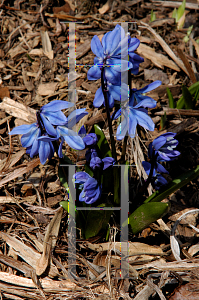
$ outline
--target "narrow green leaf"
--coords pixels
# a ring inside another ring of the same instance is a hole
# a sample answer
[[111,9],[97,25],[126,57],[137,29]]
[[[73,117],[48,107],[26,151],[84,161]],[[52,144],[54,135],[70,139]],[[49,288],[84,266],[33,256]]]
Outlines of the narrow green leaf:
[[181,4],[177,10],[177,14],[176,21],[177,23],[183,15],[185,10],[186,2],[186,0],[183,0],[182,4]]
[[192,96],[190,92],[186,86],[184,85],[182,85],[182,93],[184,98],[185,108],[188,109],[192,109],[194,108],[194,104],[192,100]]
[[169,88],[168,87],[166,88],[169,100],[169,108],[175,108],[175,105],[173,96]]
[[177,190],[189,183],[192,180],[199,176],[199,164],[195,169],[184,173],[177,178],[173,180],[169,185],[168,183],[167,189],[162,192],[157,191],[147,198],[144,202],[144,203],[155,202],[159,202],[166,198]]
[[[199,87],[199,81],[195,83],[188,88],[188,89],[192,96],[193,95],[197,92],[197,91]],[[178,101],[176,107],[177,109],[181,109],[184,108],[185,103],[184,102],[184,96],[182,95]]]
[[156,15],[153,11],[153,10],[152,8],[151,13],[150,22],[152,22],[156,20]]
[[112,157],[111,151],[108,144],[107,140],[101,128],[96,124],[94,126],[95,134],[97,135],[98,139],[98,140],[97,144],[101,152],[102,158],[108,157],[106,156]]
[[[129,225],[130,224],[133,234],[135,234],[141,231],[155,221],[160,218],[168,212],[170,205],[170,203],[165,203],[159,202],[161,203],[149,203],[143,204],[134,211],[130,216],[128,220]],[[126,220],[122,225],[124,228],[127,224]]]
[[172,18],[174,18],[177,23],[176,19],[177,21],[177,9],[175,7],[172,14]]
[[165,114],[161,116],[160,125],[160,129],[158,130],[163,130],[164,127],[167,119],[166,112],[163,113]]

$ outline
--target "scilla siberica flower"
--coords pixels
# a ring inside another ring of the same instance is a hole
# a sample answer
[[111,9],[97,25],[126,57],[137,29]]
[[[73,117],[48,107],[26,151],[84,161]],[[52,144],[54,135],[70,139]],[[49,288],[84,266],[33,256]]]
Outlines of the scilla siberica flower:
[[[96,56],[94,59],[94,66],[89,69],[87,76],[89,80],[95,80],[101,78],[101,68],[104,67],[105,69],[105,79],[109,82],[114,85],[120,85],[121,79],[121,72],[131,69],[133,74],[138,74],[139,63],[143,62],[143,58],[134,53],[139,45],[140,41],[136,38],[132,38],[128,35],[126,38],[124,30],[121,26],[117,24],[113,31],[108,32],[104,35],[102,39],[102,44],[96,34],[91,41],[91,50]],[[123,64],[120,61],[124,59],[121,54],[121,47],[123,52],[129,54],[130,59],[127,63]]]
[[152,151],[155,150],[155,153],[158,154],[158,160],[161,161],[170,161],[174,159],[181,154],[180,153],[180,152],[174,149],[177,147],[178,143],[179,142],[175,139],[174,138],[176,134],[177,133],[168,132],[166,133],[161,135],[155,139],[154,140],[149,146],[149,157],[153,156],[152,155]]
[[[21,140],[22,146],[26,148],[26,152],[32,157],[38,154],[41,162],[43,165],[47,159],[51,159],[54,154],[54,149],[52,141],[56,140],[63,136],[63,138],[73,149],[81,150],[85,148],[85,145],[80,136],[77,135],[77,133],[69,129],[63,129],[64,133],[62,131],[62,127],[70,121],[72,126],[82,118],[86,114],[85,109],[81,110],[76,115],[76,111],[73,111],[66,119],[66,117],[61,110],[71,107],[75,104],[68,102],[60,100],[55,100],[45,105],[36,113],[37,117],[37,122],[30,125],[22,125],[15,128],[9,133],[11,135],[22,134]],[[61,148],[64,141],[62,139]],[[59,151],[60,156],[63,154]]]
[[[156,190],[159,190],[162,186],[167,184],[168,183],[166,179],[160,174],[156,172],[155,167],[153,170],[153,174],[151,180],[151,182],[153,186]],[[149,176],[151,168],[151,164],[149,162],[143,161],[142,164],[145,170],[145,171],[147,174]]]
[[139,90],[135,89],[131,90],[130,98],[122,108],[115,114],[114,119],[116,119],[120,116],[121,112],[124,117],[123,121],[121,123],[118,127],[117,130],[116,137],[118,140],[122,140],[128,132],[129,136],[132,138],[136,137],[135,136],[136,128],[138,124],[148,130],[153,131],[155,127],[155,125],[152,120],[148,115],[148,111],[144,108],[152,108],[156,107],[156,101],[153,99],[147,96],[143,95],[144,92],[147,92],[152,90],[159,86],[161,83],[160,81],[156,81]]
[[92,157],[90,161],[90,166],[93,170],[94,177],[91,177],[88,173],[84,172],[78,172],[72,176],[75,180],[75,183],[81,184],[80,188],[83,188],[82,192],[81,192],[79,197],[79,201],[83,201],[87,204],[91,204],[95,202],[101,197],[102,187],[101,183],[95,177],[95,175],[100,174],[101,174],[102,169],[104,170],[113,165],[115,161],[112,157],[107,157],[103,159],[101,159],[98,157]]

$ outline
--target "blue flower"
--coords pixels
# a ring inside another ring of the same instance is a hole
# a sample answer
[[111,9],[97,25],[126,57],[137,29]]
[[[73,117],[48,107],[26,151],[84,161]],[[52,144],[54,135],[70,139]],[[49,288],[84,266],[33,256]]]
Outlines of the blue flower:
[[90,175],[85,172],[78,172],[72,176],[75,178],[75,183],[77,183],[83,185],[83,189],[79,197],[79,201],[83,201],[87,204],[91,204],[97,201],[101,196],[102,187],[101,186],[96,179],[91,177]]
[[130,99],[131,106],[128,101],[126,105],[125,105],[115,114],[114,119],[116,119],[119,117],[120,113],[122,113],[124,117],[124,119],[118,127],[117,129],[116,136],[117,140],[122,140],[128,132],[129,136],[132,138],[136,137],[135,136],[136,128],[138,124],[148,130],[153,131],[155,127],[155,125],[152,120],[148,115],[148,113],[146,109],[143,108],[148,107],[150,108],[155,106],[154,105],[153,101],[146,99],[139,102],[138,104],[134,105],[134,100]]
[[[153,186],[156,190],[159,190],[160,188],[168,183],[166,179],[160,174],[156,172],[155,167],[153,170],[153,174],[151,180],[151,182]],[[144,168],[147,175],[149,176],[151,168],[151,164],[148,162],[143,161],[142,164]]]
[[[126,95],[126,91],[128,90],[128,85],[127,85],[124,83],[121,84],[121,86],[117,85],[114,85],[108,82],[107,83],[107,94],[110,108],[113,108],[114,104],[114,100],[120,101],[123,98],[122,95]],[[105,101],[104,96],[102,91],[102,87],[101,87],[96,91],[95,96],[93,103],[94,106],[98,108],[99,107],[102,105],[106,106],[105,105]]]
[[130,100],[130,105],[133,105],[135,101],[137,103],[138,103],[144,100],[148,100],[149,103],[151,100],[151,104],[150,108],[152,108],[156,107],[156,101],[148,96],[144,95],[143,94],[153,90],[159,86],[160,86],[162,82],[158,80],[146,86],[145,87],[138,90],[137,89],[133,89],[131,90],[132,94]]
[[63,157],[62,150],[62,148],[64,141],[72,148],[76,150],[82,150],[86,147],[82,139],[76,132],[68,128],[71,128],[83,117],[87,114],[89,114],[85,111],[86,109],[84,108],[82,109],[78,109],[73,111],[66,119],[66,121],[64,125],[57,126],[56,129],[56,137],[53,138],[48,136],[43,137],[43,136],[38,139],[42,140],[46,142],[56,140],[60,138],[61,138],[61,142],[59,146],[58,152],[58,156],[61,158]]
[[166,133],[161,135],[154,140],[149,146],[149,154],[150,156],[154,148],[156,154],[157,152],[159,156],[158,157],[159,161],[170,161],[174,159],[181,154],[180,153],[180,152],[174,149],[177,147],[178,143],[179,142],[175,139],[174,138],[176,134],[177,133],[168,132]]
[[39,153],[39,157],[42,164],[44,164],[48,158],[49,160],[53,157],[54,153],[54,148],[51,142],[52,141],[45,142],[38,140],[41,136],[41,130],[38,125],[37,123],[34,123],[30,125],[22,125],[15,128],[8,134],[12,135],[19,134],[23,134],[21,138],[21,143],[23,147],[27,148],[26,153],[30,155],[31,158]]
[[99,168],[99,169],[103,167],[103,170],[107,169],[108,167],[113,166],[113,165],[115,162],[114,158],[110,157],[106,157],[103,159],[101,159],[97,156],[93,157],[92,157],[90,161],[90,167],[94,170],[98,168]]
[[[91,41],[91,50],[96,56],[94,60],[95,65],[89,69],[87,76],[89,80],[95,80],[101,78],[101,68],[105,66],[105,76],[106,80],[115,85],[120,84],[120,77],[121,77],[120,73],[129,69],[131,69],[136,75],[138,71],[137,66],[139,63],[138,55],[134,57],[133,53],[139,45],[140,41],[137,39],[131,39],[130,36],[126,36],[123,28],[118,24],[117,24],[113,31],[108,32],[104,35],[102,39],[102,44],[96,34]],[[121,47],[124,53],[128,53],[130,57],[130,61],[126,61],[124,64],[121,62],[126,60],[121,56]],[[144,60],[141,57],[140,62]]]
[[73,106],[74,104],[70,102],[59,100],[54,100],[47,104],[42,107],[37,113],[38,124],[39,123],[43,123],[44,127],[45,127],[46,131],[49,135],[56,136],[56,132],[54,127],[52,126],[55,125],[64,125],[67,121],[67,119],[63,112],[61,110],[69,108]]

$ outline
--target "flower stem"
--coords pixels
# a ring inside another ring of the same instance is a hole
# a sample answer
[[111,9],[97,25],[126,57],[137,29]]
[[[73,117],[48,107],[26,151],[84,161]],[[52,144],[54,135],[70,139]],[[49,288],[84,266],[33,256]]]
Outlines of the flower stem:
[[104,67],[102,67],[101,76],[101,81],[102,89],[105,101],[105,105],[107,116],[108,122],[109,132],[111,143],[112,152],[112,156],[115,160],[117,163],[117,158],[115,144],[113,133],[112,127],[112,123],[110,115],[109,104],[108,98],[107,96],[107,92],[104,80]]

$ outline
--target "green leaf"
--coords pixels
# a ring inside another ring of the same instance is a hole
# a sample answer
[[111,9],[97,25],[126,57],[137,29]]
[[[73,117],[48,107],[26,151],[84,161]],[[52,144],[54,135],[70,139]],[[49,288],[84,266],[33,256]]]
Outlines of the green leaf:
[[[159,219],[160,218],[168,212],[170,205],[170,203],[165,203],[159,202],[161,203],[149,203],[143,204],[134,211],[130,216],[128,220],[129,225],[130,224],[133,234],[135,234],[141,231],[152,223]],[[124,228],[127,224],[126,220],[122,225]]]
[[178,22],[183,15],[185,10],[186,2],[186,0],[184,0],[177,10],[176,18],[176,22]]
[[[172,18],[175,18],[173,19],[177,20],[177,9],[175,7],[172,14]],[[178,21],[176,21],[176,22],[177,22]]]
[[156,16],[154,12],[153,13],[153,9],[152,8],[151,13],[150,22],[152,22],[156,20]]
[[163,113],[165,114],[161,116],[160,125],[160,129],[158,130],[163,130],[164,127],[167,119],[166,112]]
[[[199,81],[195,83],[188,88],[188,89],[191,94],[192,95],[193,95],[198,91],[199,87]],[[182,95],[180,99],[178,101],[176,107],[177,109],[181,109],[184,108],[185,103],[184,100],[184,96]]]
[[98,140],[97,144],[101,152],[102,158],[108,157],[106,156],[112,157],[111,151],[108,144],[107,140],[101,128],[96,124],[94,126],[95,135],[96,134],[98,138]]
[[168,87],[166,88],[169,100],[169,108],[175,108],[175,105],[173,96],[169,88]]
[[193,25],[192,25],[188,28],[187,33],[188,38],[189,37],[192,31],[193,27]]
[[[102,210],[98,211],[94,210],[89,210],[87,216],[84,231],[84,235],[86,239],[95,236],[99,233],[99,231],[106,228],[107,226],[112,213],[112,212],[111,208],[110,210]],[[100,205],[100,207],[105,206],[105,203],[104,205]]]
[[144,203],[153,202],[159,202],[166,198],[177,190],[179,189],[190,182],[192,180],[199,176],[199,164],[195,169],[184,173],[177,178],[172,181],[172,182],[168,184],[167,188],[163,192],[157,191],[147,198],[144,202]]
[[192,96],[190,92],[186,86],[184,85],[182,85],[182,93],[184,98],[185,108],[188,109],[192,109],[194,108],[194,104],[192,100]]

